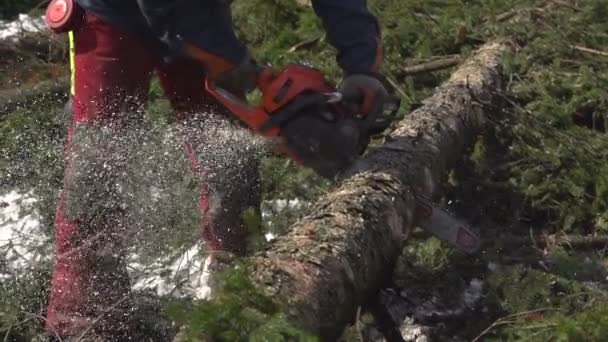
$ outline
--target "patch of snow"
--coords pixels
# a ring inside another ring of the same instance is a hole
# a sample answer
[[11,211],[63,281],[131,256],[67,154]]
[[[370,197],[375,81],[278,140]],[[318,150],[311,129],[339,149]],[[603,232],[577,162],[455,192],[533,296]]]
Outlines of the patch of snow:
[[262,209],[261,214],[262,218],[266,220],[268,226],[273,226],[274,222],[273,223],[272,217],[280,214],[286,210],[298,210],[304,207],[309,204],[309,203],[297,198],[292,199],[276,199],[265,201],[263,201],[261,208]]
[[18,36],[26,32],[41,32],[47,30],[46,24],[44,20],[44,16],[40,17],[33,17],[29,15],[25,14],[20,14],[16,20],[8,22],[4,21],[0,21],[0,39],[10,39],[17,40]]
[[482,295],[483,284],[484,284],[482,280],[475,278],[473,278],[470,282],[468,287],[465,290],[463,294],[463,301],[467,307],[472,308],[478,303]]
[[410,317],[406,317],[406,318],[402,324],[399,329],[403,339],[408,342],[429,342],[429,328],[425,326],[414,323],[414,319]]
[[[49,261],[54,255],[52,242],[49,234],[42,229],[39,216],[31,207],[37,200],[30,191],[25,193],[15,190],[0,195],[0,279],[21,273],[43,261]],[[131,276],[133,290],[152,290],[160,296],[170,295],[176,297],[186,296],[201,299],[208,298],[211,290],[209,284],[211,259],[204,251],[201,243],[197,241],[190,247],[186,246],[185,250],[177,255],[159,257],[152,261],[144,261],[135,254],[130,255],[128,261],[128,269]],[[274,208],[281,210],[288,208],[296,208],[304,204],[301,200],[276,200],[272,203]],[[273,241],[278,237],[269,231],[264,236],[267,241]],[[152,188],[151,193],[152,197],[158,194],[158,189]]]
[[212,275],[212,269],[211,271],[212,261],[213,261],[211,256],[207,256],[204,262],[203,269],[198,278],[198,281],[196,285],[194,294],[194,298],[200,300],[209,299],[211,296],[210,278]]
[[288,209],[292,210],[295,209],[300,209],[307,203],[297,198],[294,199],[277,199],[266,201],[264,201],[264,205],[269,209],[263,211],[262,214],[263,217],[267,217],[271,214],[269,210],[273,213],[276,214]]
[[[291,199],[275,199],[268,201],[263,201],[261,206],[262,212],[262,218],[265,222],[267,227],[271,228],[275,226],[275,222],[273,219],[287,210],[300,210],[311,204],[310,202],[304,201],[298,198],[293,198]],[[269,237],[267,233],[266,238],[267,242]]]
[[128,266],[132,274],[143,274],[133,279],[133,290],[153,290],[160,296],[170,295],[178,297],[181,296],[187,296],[199,299],[207,299],[210,293],[210,288],[208,284],[210,273],[211,257],[203,255],[200,244],[196,244],[176,258],[172,263],[168,264],[169,260],[158,260],[152,265],[143,265],[137,261],[137,256],[132,256]]
[[150,197],[153,202],[159,202],[162,196],[161,195],[161,189],[157,187],[153,186],[151,186],[150,189]]
[[[0,195],[0,279],[15,276],[24,272],[43,261],[48,260],[53,257],[53,246],[47,233],[42,232],[39,215],[30,207],[38,201],[31,192],[23,193],[13,190]],[[198,299],[204,299],[209,296],[210,290],[208,286],[210,259],[203,254],[201,246],[198,244],[185,251],[171,262],[169,258],[160,258],[151,263],[143,264],[135,254],[129,258],[128,268],[132,276],[133,289],[137,290],[152,289],[159,295],[192,296]]]
[[269,232],[265,234],[265,238],[267,242],[270,242],[276,239],[276,235],[272,234],[274,233]]
[[275,210],[280,211],[287,209],[296,209],[302,206],[303,202],[299,199],[295,198],[297,199],[281,199],[273,200],[272,202],[275,208]]
[[50,244],[46,235],[41,229],[39,215],[30,207],[37,201],[33,196],[31,192],[21,193],[14,190],[0,195],[0,255],[6,259],[3,265],[5,269],[0,269],[0,276],[19,273],[33,265],[35,265],[49,257],[49,252],[48,248]]

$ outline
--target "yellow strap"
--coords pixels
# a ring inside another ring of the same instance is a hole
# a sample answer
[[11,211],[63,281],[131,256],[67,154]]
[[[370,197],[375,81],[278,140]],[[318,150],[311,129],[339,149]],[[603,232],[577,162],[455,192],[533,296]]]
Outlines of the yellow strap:
[[70,82],[71,80],[71,87],[70,91],[72,96],[76,95],[75,94],[75,50],[74,35],[73,31],[69,31],[68,33],[69,41],[70,69],[71,75]]

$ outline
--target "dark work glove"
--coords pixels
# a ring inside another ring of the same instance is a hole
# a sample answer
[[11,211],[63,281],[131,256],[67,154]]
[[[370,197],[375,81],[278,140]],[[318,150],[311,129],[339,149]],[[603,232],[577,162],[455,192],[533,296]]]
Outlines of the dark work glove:
[[352,106],[351,110],[355,111],[358,114],[366,115],[373,111],[377,104],[383,102],[388,98],[389,94],[386,88],[379,78],[371,75],[363,74],[352,74],[345,78],[340,88],[346,102]]
[[363,116],[363,120],[364,130],[369,136],[378,134],[384,131],[391,123],[400,105],[400,99],[393,95],[393,89],[381,75],[377,74],[353,74],[345,78],[340,88],[345,103],[353,115],[359,115]]
[[226,90],[242,98],[248,93],[255,89],[258,75],[260,69],[257,63],[251,57],[247,56],[244,60],[233,68],[217,76],[214,80],[217,86]]

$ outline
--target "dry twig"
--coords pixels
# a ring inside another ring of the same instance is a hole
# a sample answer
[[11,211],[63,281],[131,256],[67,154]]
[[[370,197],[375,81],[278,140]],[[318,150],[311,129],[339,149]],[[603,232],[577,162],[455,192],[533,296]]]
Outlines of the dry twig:
[[579,45],[571,45],[570,47],[573,49],[578,51],[587,53],[601,56],[606,57],[608,57],[608,52],[594,49],[589,48]]
[[571,9],[576,12],[580,12],[581,10],[581,9],[571,4],[566,1],[560,0],[549,0],[549,2],[554,4],[557,5],[563,6]]
[[495,321],[488,327],[484,330],[470,342],[475,342],[480,341],[482,337],[486,335],[493,329],[497,327],[502,325],[506,325],[516,323],[519,318],[528,316],[548,311],[560,311],[559,309],[553,308],[542,308],[538,309],[516,313],[500,318]]
[[406,66],[401,68],[401,75],[405,76],[409,76],[421,73],[435,71],[451,67],[459,64],[462,60],[460,56],[452,56],[443,58],[431,61],[416,65],[410,66]]
[[308,49],[315,45],[316,44],[321,40],[321,36],[300,42],[290,47],[287,51],[288,53],[292,53],[303,49]]

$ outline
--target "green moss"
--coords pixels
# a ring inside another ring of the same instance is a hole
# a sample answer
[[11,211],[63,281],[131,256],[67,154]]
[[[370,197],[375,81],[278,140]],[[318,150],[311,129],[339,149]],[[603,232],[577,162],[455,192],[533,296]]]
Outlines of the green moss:
[[559,250],[550,254],[548,259],[549,263],[548,267],[553,274],[569,279],[580,281],[599,282],[604,282],[607,278],[608,273],[605,267],[597,257],[592,254],[588,255],[575,253]]
[[415,266],[431,270],[436,270],[446,265],[452,253],[451,249],[446,247],[441,241],[435,238],[429,238],[420,244],[415,251],[415,256],[412,261]]
[[[548,127],[538,127],[538,123],[532,123],[525,126],[515,127],[514,133],[519,135],[512,149],[514,156],[520,157],[520,162],[513,165],[511,183],[526,196],[527,203],[534,212],[543,212],[550,215],[550,222],[565,230],[579,229],[591,224],[595,229],[604,230],[608,228],[601,219],[608,209],[608,198],[597,196],[597,193],[606,194],[606,156],[608,144],[603,134],[580,128],[570,128],[567,133],[556,132],[553,134],[547,133]],[[536,127],[537,131],[532,131],[529,127]]]
[[508,312],[514,313],[544,308],[558,308],[567,312],[581,308],[584,302],[579,295],[585,292],[585,288],[576,282],[551,274],[525,268],[524,266],[515,266],[504,271],[495,273],[490,276],[488,280],[490,287],[498,295],[503,309]]
[[555,337],[557,341],[602,341],[608,334],[608,306],[604,303],[599,302],[587,311],[578,314],[571,317],[558,317],[556,320],[556,328]]
[[[261,159],[260,170],[263,197],[265,201],[262,205],[263,217],[262,223],[264,231],[276,234],[283,234],[295,220],[305,213],[317,197],[331,189],[332,182],[317,175],[311,170],[302,168],[282,156],[269,156]],[[275,202],[278,200],[283,202]]]
[[7,341],[29,341],[40,332],[44,324],[42,317],[48,297],[48,291],[50,276],[50,263],[43,263],[38,265],[36,269],[31,272],[19,277],[11,279],[3,279],[0,283],[0,336]]
[[492,332],[492,336],[488,336],[488,341],[549,341],[572,342],[598,342],[603,341],[608,334],[608,313],[606,297],[596,297],[594,302],[583,311],[568,315],[562,312],[556,311],[533,311],[526,315],[521,315],[517,318],[506,321],[502,328]]
[[489,278],[490,296],[496,296],[502,308],[505,312],[504,317],[496,322],[502,322],[489,336],[491,341],[519,341],[523,340],[536,341],[601,341],[605,336],[608,326],[606,306],[608,298],[608,293],[599,289],[593,289],[576,281],[567,279],[556,275],[528,269],[522,266],[517,266],[495,273]]
[[192,305],[172,305],[168,310],[170,316],[181,324],[185,324],[187,341],[194,341],[203,336],[219,341],[318,341],[315,336],[303,331],[289,322],[280,306],[269,298],[260,293],[252,284],[246,274],[247,265],[240,263],[218,274],[218,293],[211,301],[196,303]]
[[260,212],[259,208],[248,208],[241,213],[241,219],[244,223],[247,228],[248,236],[248,251],[254,252],[260,250],[266,243],[264,234],[262,218]]
[[458,272],[454,272],[455,263],[457,262],[454,251],[439,240],[433,237],[421,240],[410,240],[396,264],[394,279],[395,285],[419,292],[430,293],[434,291],[441,293],[443,288],[449,288],[452,293],[456,293],[465,286]]

